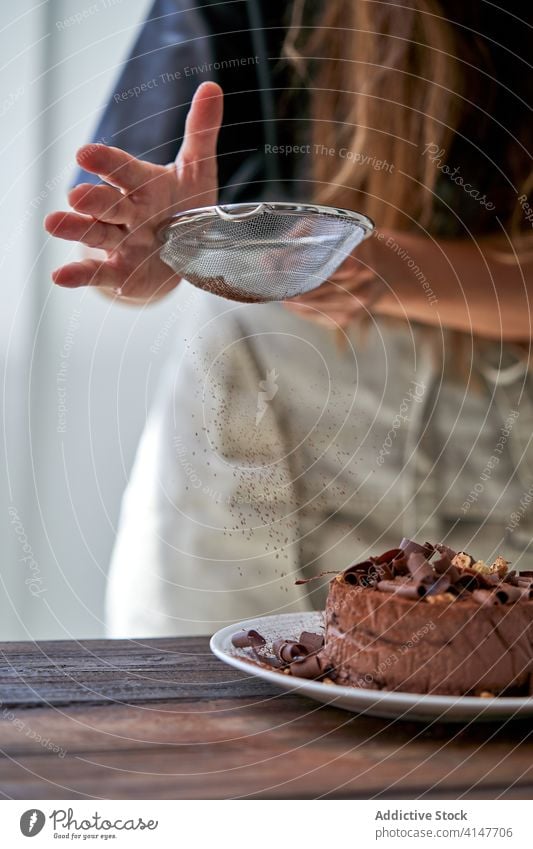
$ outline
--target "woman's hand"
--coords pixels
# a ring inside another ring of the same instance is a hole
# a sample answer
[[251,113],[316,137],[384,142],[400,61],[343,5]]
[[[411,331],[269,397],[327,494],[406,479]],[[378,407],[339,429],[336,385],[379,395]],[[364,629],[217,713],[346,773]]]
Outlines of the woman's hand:
[[380,230],[362,244],[329,281],[317,289],[299,298],[286,302],[286,308],[333,328],[344,328],[364,311],[436,327],[454,329],[468,334],[506,342],[530,342],[532,335],[531,303],[533,299],[533,258],[530,253],[518,260],[512,252],[513,244],[507,236],[489,236],[477,239],[436,239],[426,234]]
[[357,253],[346,260],[329,280],[313,291],[285,302],[285,307],[301,316],[332,329],[336,327],[343,330],[362,314],[372,309],[378,302],[385,292],[386,286],[376,271],[371,260],[369,240],[358,248]]
[[73,211],[52,213],[45,218],[45,228],[51,235],[104,251],[103,260],[89,259],[64,265],[52,273],[55,284],[70,288],[92,285],[119,294],[128,299],[143,303],[159,298],[173,289],[181,279],[159,258],[159,231],[166,219],[173,214],[186,209],[216,203],[218,190],[216,148],[223,110],[223,92],[217,84],[208,82],[201,85],[195,93],[186,122],[184,140],[175,162],[165,167],[141,161],[119,149],[99,144],[89,144],[77,152],[77,162],[86,170],[97,175],[105,181],[103,185],[81,184],[70,191],[68,199]]

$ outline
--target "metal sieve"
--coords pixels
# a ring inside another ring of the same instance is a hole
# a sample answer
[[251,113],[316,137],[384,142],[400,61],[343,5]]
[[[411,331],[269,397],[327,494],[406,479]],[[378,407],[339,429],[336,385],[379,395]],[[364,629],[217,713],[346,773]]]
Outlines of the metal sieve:
[[370,218],[352,211],[319,205],[279,202],[263,202],[258,204],[242,203],[193,209],[173,216],[162,232],[163,245],[159,256],[175,272],[197,287],[229,299],[242,302],[257,302],[282,301],[315,289],[328,279],[361,242],[371,234],[374,226]]

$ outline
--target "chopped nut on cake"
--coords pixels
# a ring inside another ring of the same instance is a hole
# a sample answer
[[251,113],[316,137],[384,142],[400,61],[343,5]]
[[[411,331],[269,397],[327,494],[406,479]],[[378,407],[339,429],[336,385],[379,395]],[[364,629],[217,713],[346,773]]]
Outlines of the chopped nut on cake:
[[483,560],[478,560],[472,564],[471,568],[479,573],[488,575],[493,573],[492,567]]
[[452,564],[457,568],[462,569],[470,568],[474,562],[474,558],[465,552],[458,552],[452,560]]
[[491,570],[494,574],[496,572],[499,576],[503,578],[507,573],[509,569],[509,562],[504,558],[499,554],[491,566]]

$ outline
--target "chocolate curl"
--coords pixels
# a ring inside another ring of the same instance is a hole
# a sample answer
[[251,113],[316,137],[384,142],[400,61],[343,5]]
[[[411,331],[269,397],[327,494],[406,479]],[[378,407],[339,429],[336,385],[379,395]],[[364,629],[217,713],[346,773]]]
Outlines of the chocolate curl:
[[480,588],[492,589],[501,585],[502,581],[500,577],[494,573],[485,574],[487,573],[476,573],[478,577],[480,584]]
[[426,595],[428,589],[421,582],[420,584],[400,585],[396,591],[396,595],[402,598],[414,600],[418,600]]
[[390,579],[391,581],[394,577],[394,573],[393,570],[389,564],[383,564],[378,566],[377,567],[377,574],[380,580],[385,580]]
[[477,603],[483,606],[491,606],[498,605],[501,603],[494,592],[486,589],[475,589],[472,593],[472,599]]
[[447,576],[440,576],[433,584],[426,588],[426,595],[439,595],[448,591],[451,582]]
[[426,593],[427,588],[422,583],[418,584],[412,583],[406,584],[393,581],[380,581],[377,585],[377,590],[388,593],[394,594],[402,598],[417,600],[423,597]]
[[234,647],[239,648],[252,648],[258,646],[262,646],[266,644],[266,640],[255,630],[251,629],[252,630],[242,630],[232,635],[231,640]]
[[510,603],[514,603],[518,601],[523,597],[520,588],[504,583],[494,592],[502,604]]
[[305,631],[300,634],[299,641],[307,650],[310,655],[320,650],[324,645],[324,635]]
[[434,574],[433,569],[423,554],[415,552],[408,555],[407,560],[408,569],[412,576],[414,581],[421,583],[425,583],[432,582],[434,578]]
[[278,669],[282,668],[287,665],[274,656],[260,654],[254,646],[252,646],[252,652],[254,656],[259,663],[265,664],[273,668]]
[[390,565],[395,558],[398,557],[404,553],[401,548],[396,548],[388,551],[376,557],[370,558],[376,565],[383,565],[385,564]]
[[445,576],[450,580],[450,584],[454,584],[461,576],[461,572],[452,564],[448,555],[444,555],[437,559],[432,565],[437,575]]
[[[406,566],[405,554],[401,548],[396,548],[387,551],[376,557],[369,558],[376,566],[377,579],[382,580],[392,580],[401,570],[401,562]],[[398,566],[400,566],[398,571]]]
[[518,574],[518,578],[529,578],[533,579],[533,570],[520,570]]
[[435,545],[435,548],[438,553],[450,559],[450,562],[455,557],[457,552],[445,544],[440,543]]
[[394,576],[403,576],[408,574],[409,572],[407,565],[407,558],[404,551],[400,549],[400,553],[393,560],[391,566]]
[[276,656],[282,661],[286,663],[290,663],[297,658],[301,658],[307,656],[308,652],[306,647],[302,644],[292,640],[278,639],[273,644],[273,649]]
[[451,559],[448,555],[445,554],[435,560],[432,564],[433,568],[438,575],[443,574],[452,568]]
[[327,668],[318,655],[311,655],[298,659],[291,662],[289,669],[291,675],[297,677],[308,679],[317,679],[324,676],[327,672]]
[[378,582],[376,588],[378,591],[388,593],[395,593],[400,584],[393,581],[384,580]]
[[481,574],[471,570],[462,570],[461,574],[453,583],[453,589],[460,593],[466,591],[472,592],[478,589],[490,589],[491,586],[490,582],[486,581]]
[[362,586],[370,586],[376,583],[378,579],[378,572],[373,560],[369,560],[350,566],[341,573],[345,582],[351,585]]
[[427,542],[421,545],[414,541],[407,538],[403,538],[400,544],[400,549],[402,549],[407,556],[414,553],[423,555],[425,559],[429,559],[435,551],[435,547],[431,543]]

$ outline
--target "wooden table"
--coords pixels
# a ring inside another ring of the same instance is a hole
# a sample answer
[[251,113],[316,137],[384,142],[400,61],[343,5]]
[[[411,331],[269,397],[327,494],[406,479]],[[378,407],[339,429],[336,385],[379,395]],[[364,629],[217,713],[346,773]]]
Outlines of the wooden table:
[[60,798],[317,798],[533,798],[533,724],[525,721],[464,726],[394,722],[355,715],[292,695],[282,695],[262,681],[226,667],[210,654],[207,637],[134,641],[90,640],[0,644],[0,796],[13,799]]

